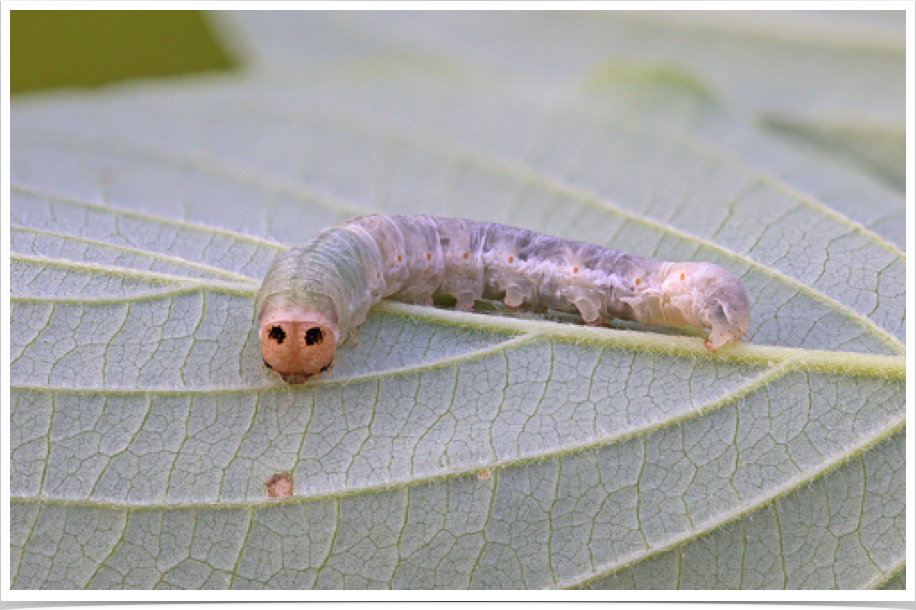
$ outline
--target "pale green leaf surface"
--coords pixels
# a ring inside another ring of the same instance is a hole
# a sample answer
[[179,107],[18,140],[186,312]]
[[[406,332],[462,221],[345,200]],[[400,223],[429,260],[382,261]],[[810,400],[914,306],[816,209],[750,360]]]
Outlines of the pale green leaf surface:
[[[830,107],[858,120],[902,120],[902,51],[893,22],[869,17],[798,23],[783,32],[776,22],[657,23],[651,17],[615,18],[463,15],[450,24],[431,14],[309,15],[304,17],[249,15],[232,26],[255,61],[247,76],[48,97],[17,104],[12,119],[11,576],[15,588],[393,587],[828,588],[894,587],[904,574],[905,252],[903,195],[866,167],[769,131],[758,112],[803,117]],[[341,353],[332,374],[304,387],[286,387],[261,366],[254,323],[254,296],[275,253],[342,219],[370,211],[450,215],[500,221],[659,258],[717,261],[743,277],[753,308],[749,343],[709,355],[695,334],[623,324],[601,330],[521,316],[473,314],[389,304],[380,307]],[[295,496],[268,500],[264,482],[283,470],[293,475]],[[794,65],[810,56],[832,86],[814,90]],[[765,92],[747,90],[754,71],[781,75]],[[752,49],[730,55],[743,25],[754,30]],[[839,75],[873,85],[854,96]],[[725,32],[709,48],[702,42],[712,25]],[[526,56],[532,39],[550,43]]]

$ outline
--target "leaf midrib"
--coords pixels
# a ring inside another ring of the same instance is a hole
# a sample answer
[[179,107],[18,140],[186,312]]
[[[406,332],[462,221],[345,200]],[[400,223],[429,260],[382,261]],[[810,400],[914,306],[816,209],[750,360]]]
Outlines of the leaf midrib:
[[[591,450],[628,441],[701,416],[726,406],[792,372],[812,370],[796,356],[778,363],[738,386],[708,402],[646,424],[600,438],[578,443],[573,443],[546,451],[476,465],[426,476],[322,494],[298,496],[288,501],[308,502],[331,497],[341,497],[427,483],[469,475],[485,468],[495,471]],[[173,509],[200,507],[252,507],[272,505],[273,502],[227,502],[137,506],[112,504],[86,500],[67,500],[51,498],[35,498],[13,497],[18,502],[74,502],[95,506],[156,509],[167,508]],[[544,338],[536,334],[526,334],[495,345],[421,367],[406,367],[397,373],[407,374],[426,369],[445,367],[497,352]],[[905,414],[891,420],[867,436],[863,446],[870,446],[905,425]],[[842,458],[832,458],[825,463],[842,463],[865,449],[854,449],[841,451]],[[900,375],[905,379],[905,357],[882,357],[898,366]],[[57,389],[11,386],[11,390],[22,391],[53,392]],[[360,381],[377,380],[391,376],[391,372],[363,376]],[[102,392],[126,394],[151,394],[155,392],[138,390]],[[335,380],[334,385],[353,382],[357,379]],[[850,375],[850,369],[845,367],[839,371]],[[85,393],[100,393],[99,390],[84,390]],[[877,374],[888,378],[887,371]],[[326,382],[321,385],[332,385]]]

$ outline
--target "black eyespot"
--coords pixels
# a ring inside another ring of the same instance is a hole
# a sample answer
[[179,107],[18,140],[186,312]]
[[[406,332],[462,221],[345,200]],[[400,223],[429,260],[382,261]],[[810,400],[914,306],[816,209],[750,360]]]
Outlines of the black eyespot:
[[307,346],[316,345],[321,344],[323,340],[323,334],[322,330],[318,327],[314,327],[307,330],[305,334],[305,341]]
[[282,344],[286,337],[285,331],[279,326],[273,326],[269,332],[269,338],[276,341],[278,345]]

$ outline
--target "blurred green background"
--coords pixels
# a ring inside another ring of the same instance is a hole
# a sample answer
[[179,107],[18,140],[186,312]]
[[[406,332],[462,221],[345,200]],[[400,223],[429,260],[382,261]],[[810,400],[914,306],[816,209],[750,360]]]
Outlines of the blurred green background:
[[15,10],[10,12],[11,68],[11,94],[66,87],[97,87],[125,79],[155,77],[172,77],[184,74],[234,69],[239,63],[219,44],[214,32],[203,15],[197,11],[41,11]]

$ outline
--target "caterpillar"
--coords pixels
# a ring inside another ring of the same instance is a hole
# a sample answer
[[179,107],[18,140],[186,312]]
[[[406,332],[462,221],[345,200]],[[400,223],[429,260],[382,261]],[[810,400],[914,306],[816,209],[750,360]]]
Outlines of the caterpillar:
[[687,326],[711,329],[704,345],[713,353],[727,343],[740,341],[749,329],[750,311],[746,292],[738,279],[720,266],[711,263],[665,262],[495,223],[434,217],[369,215],[321,231],[308,242],[278,255],[265,277],[257,301],[260,346],[264,363],[289,383],[299,383],[332,367],[338,346],[364,322],[372,305],[387,297],[414,304],[432,305],[435,297],[453,296],[458,310],[472,310],[477,299],[501,299],[508,308],[543,308],[580,314],[587,324],[597,325],[614,318],[632,320],[646,325]]

